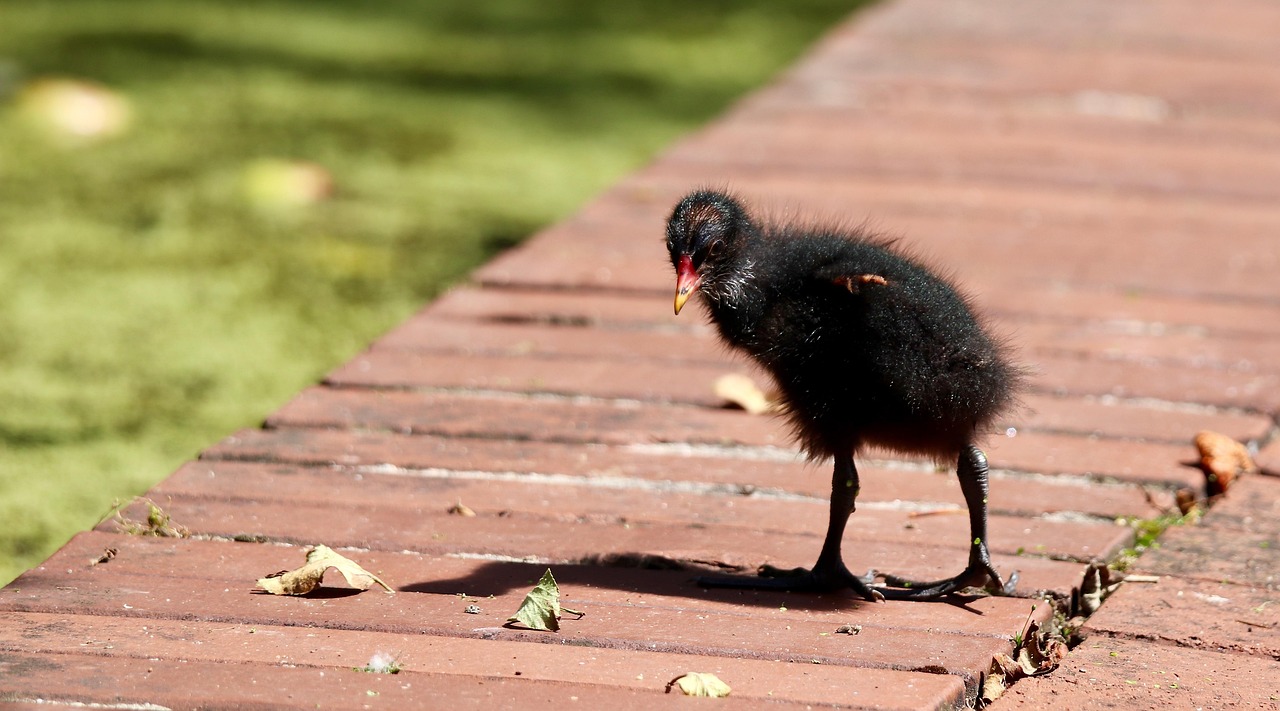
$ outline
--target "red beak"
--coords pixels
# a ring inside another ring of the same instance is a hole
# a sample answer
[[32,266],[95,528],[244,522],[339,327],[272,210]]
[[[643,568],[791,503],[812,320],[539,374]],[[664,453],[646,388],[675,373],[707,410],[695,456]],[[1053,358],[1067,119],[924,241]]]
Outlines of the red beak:
[[677,285],[674,303],[675,314],[679,314],[683,306],[688,299],[699,287],[701,278],[693,266],[691,257],[683,254],[679,259],[677,270]]

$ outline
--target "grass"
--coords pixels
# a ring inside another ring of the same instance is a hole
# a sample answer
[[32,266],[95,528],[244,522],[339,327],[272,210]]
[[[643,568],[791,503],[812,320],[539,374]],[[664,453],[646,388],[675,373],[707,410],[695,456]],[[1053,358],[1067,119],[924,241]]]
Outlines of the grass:
[[[206,445],[261,418],[489,257],[560,217],[770,76],[857,3],[830,0],[601,3],[582,0],[445,0],[354,3],[331,0],[192,0],[0,0],[0,308],[0,583],[9,580],[109,511],[113,500],[141,493]],[[94,141],[59,140],[30,116],[31,88],[50,76],[85,80],[104,86],[127,101],[133,119],[123,134]],[[333,196],[316,204],[264,207],[247,188],[257,167],[272,159],[319,163],[333,176]]]

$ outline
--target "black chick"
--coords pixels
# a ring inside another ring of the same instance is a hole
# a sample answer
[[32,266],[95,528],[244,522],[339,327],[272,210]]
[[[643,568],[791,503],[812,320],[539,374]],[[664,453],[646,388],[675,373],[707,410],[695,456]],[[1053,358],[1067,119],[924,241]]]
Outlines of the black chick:
[[[667,224],[667,246],[677,274],[676,314],[695,290],[702,293],[704,306],[725,343],[745,352],[771,373],[778,384],[784,411],[810,459],[834,458],[830,518],[822,550],[812,570],[782,571],[766,566],[759,577],[713,576],[699,579],[707,586],[796,591],[851,589],[867,599],[932,599],[969,587],[984,587],[994,592],[1012,593],[1016,572],[1006,586],[990,562],[986,533],[988,472],[985,456],[973,443],[975,435],[1012,404],[1021,377],[1002,344],[986,333],[965,298],[946,280],[890,248],[889,244],[856,232],[771,226],[755,222],[735,199],[719,192],[697,191],[678,202]],[[866,446],[958,462],[957,472],[968,509],[971,533],[967,568],[953,578],[926,583],[884,575],[885,587],[852,575],[841,558],[841,540],[860,487],[853,456]]]

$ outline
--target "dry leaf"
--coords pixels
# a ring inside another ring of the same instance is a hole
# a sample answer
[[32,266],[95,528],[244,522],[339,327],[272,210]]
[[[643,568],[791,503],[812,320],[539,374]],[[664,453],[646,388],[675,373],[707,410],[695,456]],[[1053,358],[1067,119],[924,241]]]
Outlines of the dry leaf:
[[1033,676],[1045,674],[1057,668],[1061,660],[1065,657],[1068,650],[1066,645],[1060,637],[1040,628],[1039,623],[1033,621],[1028,627],[1024,645],[1019,649],[1016,660],[1024,676]]
[[268,592],[277,595],[305,595],[319,586],[326,571],[330,568],[335,568],[340,572],[351,587],[361,590],[366,590],[376,583],[390,593],[394,593],[393,589],[384,582],[351,560],[340,555],[324,545],[318,545],[307,551],[307,563],[298,569],[262,578],[257,581],[258,585]]
[[1086,616],[1095,613],[1104,600],[1120,586],[1122,579],[1107,565],[1092,561],[1087,567],[1079,589],[1073,590],[1072,610],[1073,614],[1082,614]]
[[750,377],[739,374],[726,374],[716,379],[713,387],[716,396],[724,399],[740,407],[752,415],[766,414],[774,410],[775,404],[772,399],[761,390]]
[[1061,635],[1040,627],[1039,622],[1031,621],[1027,626],[1023,642],[1015,651],[1015,657],[1001,653],[994,656],[982,688],[982,700],[988,704],[999,698],[1009,685],[1024,677],[1044,675],[1056,669],[1069,650]]
[[982,687],[981,699],[988,705],[1001,697],[1006,690],[1005,675],[996,671],[1000,667],[999,657],[1003,657],[1013,663],[1006,655],[999,654],[997,660],[993,660],[992,670],[987,675]]
[[559,599],[559,589],[550,569],[547,569],[536,586],[527,594],[519,609],[506,622],[511,623],[520,623],[533,630],[558,631],[561,614]]
[[1196,492],[1189,487],[1179,488],[1175,493],[1175,502],[1180,513],[1185,516],[1196,510],[1198,504]]
[[1256,470],[1246,446],[1226,435],[1210,431],[1201,431],[1194,437],[1194,442],[1200,454],[1200,462],[1207,478],[1207,495],[1211,497],[1225,493],[1237,476]]
[[475,517],[476,513],[470,508],[465,505],[459,500],[456,504],[449,508],[447,512],[452,515],[457,515],[465,517]]
[[688,696],[719,698],[728,696],[731,690],[729,686],[713,674],[692,672],[676,678],[667,684],[666,692],[670,693],[673,687],[679,688],[682,693]]

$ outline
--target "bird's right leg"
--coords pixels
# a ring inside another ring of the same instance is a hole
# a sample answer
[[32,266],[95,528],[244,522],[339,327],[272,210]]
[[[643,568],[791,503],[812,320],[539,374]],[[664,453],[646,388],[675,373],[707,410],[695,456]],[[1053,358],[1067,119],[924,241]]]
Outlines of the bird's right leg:
[[967,587],[984,588],[990,593],[1008,595],[1014,594],[1018,576],[1016,570],[1006,583],[992,565],[987,540],[988,480],[988,467],[985,455],[976,446],[968,445],[961,452],[958,463],[957,474],[966,503],[970,522],[970,539],[968,563],[964,571],[953,578],[929,582],[913,581],[891,575],[880,575],[890,588],[879,588],[889,599],[932,599],[957,592]]
[[848,518],[853,513],[859,488],[859,478],[850,449],[836,456],[832,480],[828,527],[821,552],[813,568],[780,569],[766,565],[760,568],[758,577],[732,576],[701,576],[697,582],[704,587],[714,587],[799,592],[826,592],[849,589],[869,601],[883,600],[883,594],[849,571],[842,560],[841,546]]

